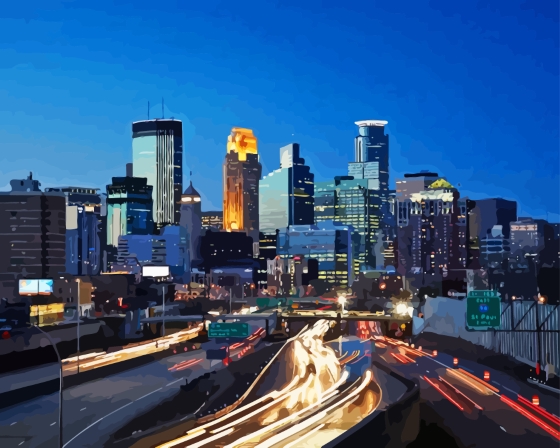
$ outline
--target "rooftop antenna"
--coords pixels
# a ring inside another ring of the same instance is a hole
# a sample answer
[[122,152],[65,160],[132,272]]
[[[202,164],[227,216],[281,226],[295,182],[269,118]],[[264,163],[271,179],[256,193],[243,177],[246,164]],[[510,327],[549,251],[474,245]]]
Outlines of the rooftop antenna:
[[162,120],[164,117],[164,100],[162,96]]
[[150,103],[148,100],[148,121],[150,117]]
[[192,169],[190,172],[190,184],[192,187]]

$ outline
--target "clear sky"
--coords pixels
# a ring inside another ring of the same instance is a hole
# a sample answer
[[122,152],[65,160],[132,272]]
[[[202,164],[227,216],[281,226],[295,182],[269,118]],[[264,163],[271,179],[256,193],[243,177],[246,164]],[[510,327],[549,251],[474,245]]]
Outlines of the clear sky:
[[203,209],[221,208],[221,167],[231,126],[249,127],[256,131],[264,174],[279,167],[279,146],[298,141],[318,181],[346,173],[346,163],[353,158],[354,121],[369,119],[389,120],[391,184],[404,173],[428,169],[438,171],[470,198],[503,197],[520,201],[520,214],[559,220],[559,16],[558,1],[412,1],[320,2],[312,0],[246,1],[69,1],[43,0],[6,2],[0,15],[0,188],[32,171],[44,186],[77,185],[105,187],[112,176],[125,175],[125,163],[132,161],[131,122],[147,118],[149,100],[152,118],[161,116],[161,97],[165,98],[165,116],[184,120],[185,184],[192,168],[194,185],[203,196]]

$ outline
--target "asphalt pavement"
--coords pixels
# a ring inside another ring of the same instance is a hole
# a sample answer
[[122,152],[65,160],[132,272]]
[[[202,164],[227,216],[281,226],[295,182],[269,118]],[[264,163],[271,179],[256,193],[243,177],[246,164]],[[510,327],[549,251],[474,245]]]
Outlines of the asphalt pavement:
[[[180,353],[146,365],[73,387],[64,390],[63,411],[63,446],[68,447],[100,447],[108,439],[114,431],[143,413],[176,394],[180,386],[206,373],[224,368],[223,362],[218,360],[207,360],[203,349],[191,352]],[[59,396],[57,392],[2,409],[0,413],[0,444],[1,448],[24,447],[58,447],[59,421]],[[232,356],[244,349],[241,347],[231,352]]]
[[[439,416],[439,425],[454,436],[459,447],[494,448],[502,444],[508,448],[534,446],[541,448],[557,447],[560,439],[560,421],[557,416],[560,403],[555,396],[539,394],[539,406],[532,406],[532,399],[535,391],[533,387],[496,370],[472,362],[459,359],[456,366],[453,357],[441,352],[434,353],[425,351],[420,352],[391,339],[377,342],[375,356],[402,375],[418,381],[420,385],[421,396],[425,401]],[[485,382],[485,372],[490,375]]]

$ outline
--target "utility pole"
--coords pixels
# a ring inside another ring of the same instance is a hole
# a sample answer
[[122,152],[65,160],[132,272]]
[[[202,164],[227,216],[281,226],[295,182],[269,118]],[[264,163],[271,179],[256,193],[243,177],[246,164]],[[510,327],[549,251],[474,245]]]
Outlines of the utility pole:
[[79,360],[80,353],[80,316],[81,312],[80,305],[80,292],[81,280],[78,278],[76,278],[77,286],[78,287],[77,294],[77,350],[78,354],[77,359],[77,372],[79,375],[80,359]]
[[166,294],[166,290],[165,283],[162,287],[162,333],[163,333],[162,336],[165,336],[165,306]]
[[230,292],[229,303],[230,307],[229,312],[230,316],[232,313],[232,289],[230,286]]

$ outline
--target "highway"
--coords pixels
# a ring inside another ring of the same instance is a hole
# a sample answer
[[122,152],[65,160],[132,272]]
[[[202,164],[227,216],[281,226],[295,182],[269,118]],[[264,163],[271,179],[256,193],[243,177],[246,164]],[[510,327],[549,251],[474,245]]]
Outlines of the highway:
[[[64,444],[67,448],[86,446],[101,446],[116,430],[166,399],[170,399],[180,393],[180,387],[186,380],[191,381],[205,373],[224,368],[222,361],[206,359],[203,350],[189,352],[180,352],[164,359],[114,375],[69,388],[64,390],[63,422],[64,426]],[[21,403],[1,410],[0,415],[0,444],[1,448],[24,447],[41,447],[58,446],[58,392]],[[255,346],[264,335],[264,330],[260,329],[248,338],[230,346],[230,355],[234,361],[253,352]],[[182,415],[188,415],[196,411],[186,400],[181,408],[172,410],[179,420]]]
[[534,389],[527,385],[518,383],[503,373],[472,363],[468,363],[457,359],[456,366],[453,357],[436,351],[419,350],[400,341],[384,337],[375,337],[376,355],[405,377],[414,378],[420,382],[422,397],[429,402],[464,446],[494,447],[502,442],[508,446],[522,446],[557,447],[560,440],[560,420],[556,414],[559,408],[558,399],[552,396],[540,394],[538,405],[533,404]]
[[158,448],[185,447],[193,448],[218,446],[229,448],[245,446],[270,447],[278,448],[297,445],[305,440],[306,446],[320,446],[335,438],[375,410],[380,400],[380,394],[371,370],[363,369],[363,365],[369,363],[369,358],[365,359],[361,349],[343,352],[337,357],[334,350],[322,344],[321,338],[329,328],[327,321],[319,321],[312,327],[305,330],[289,342],[281,360],[291,374],[286,376],[287,384],[249,402],[243,402],[237,407],[200,420],[200,424],[183,436],[162,444]]

